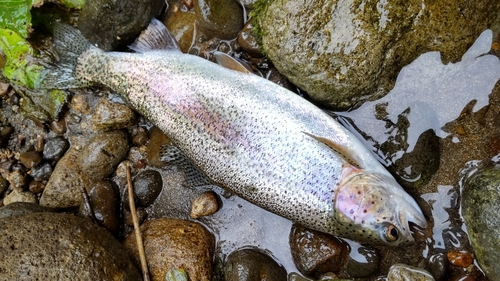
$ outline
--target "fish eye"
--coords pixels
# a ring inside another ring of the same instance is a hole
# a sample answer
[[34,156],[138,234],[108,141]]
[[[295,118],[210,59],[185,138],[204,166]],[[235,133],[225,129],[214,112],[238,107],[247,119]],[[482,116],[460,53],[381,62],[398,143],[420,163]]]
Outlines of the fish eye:
[[390,225],[386,227],[386,231],[385,235],[388,242],[393,242],[398,240],[399,236],[399,232],[397,228],[394,225],[390,224]]

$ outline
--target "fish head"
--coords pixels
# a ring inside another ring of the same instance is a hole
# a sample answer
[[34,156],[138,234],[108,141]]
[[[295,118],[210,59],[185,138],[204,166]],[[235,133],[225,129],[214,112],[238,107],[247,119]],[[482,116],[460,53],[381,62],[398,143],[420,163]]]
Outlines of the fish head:
[[335,232],[342,237],[361,242],[384,245],[397,246],[413,243],[414,239],[410,227],[410,222],[422,228],[427,227],[427,222],[420,208],[412,197],[404,191],[391,175],[376,173],[371,173],[352,167],[343,172],[343,179],[340,183],[334,198]]

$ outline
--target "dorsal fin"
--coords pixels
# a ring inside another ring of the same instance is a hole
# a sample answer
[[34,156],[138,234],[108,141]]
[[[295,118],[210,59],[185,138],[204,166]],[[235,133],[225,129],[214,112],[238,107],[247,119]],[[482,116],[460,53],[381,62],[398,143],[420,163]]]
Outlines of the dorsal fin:
[[148,26],[140,35],[133,44],[129,45],[129,48],[137,52],[142,53],[153,50],[175,50],[180,51],[179,47],[177,42],[163,23],[154,18],[153,18]]
[[238,71],[243,73],[250,74],[251,74],[253,70],[249,69],[249,66],[246,66],[241,62],[230,56],[225,53],[218,51],[214,51],[213,53],[216,61],[217,63],[218,64],[226,68]]
[[348,163],[354,166],[359,169],[363,168],[359,159],[354,153],[354,152],[331,140],[323,137],[319,137],[306,132],[302,132],[305,134],[326,145],[329,147],[340,156]]

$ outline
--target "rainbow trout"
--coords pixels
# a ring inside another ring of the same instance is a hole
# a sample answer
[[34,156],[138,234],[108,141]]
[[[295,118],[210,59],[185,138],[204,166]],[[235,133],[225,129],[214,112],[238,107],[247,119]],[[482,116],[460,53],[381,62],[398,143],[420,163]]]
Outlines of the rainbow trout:
[[54,28],[54,45],[60,56],[59,64],[42,75],[40,88],[71,88],[102,84],[116,91],[138,112],[146,117],[172,139],[182,152],[214,183],[263,208],[310,228],[357,241],[396,246],[414,241],[409,225],[410,222],[425,229],[427,223],[418,205],[355,136],[314,105],[284,88],[258,76],[225,68],[194,55],[183,54],[175,48],[175,41],[162,23],[154,20],[131,47],[139,53],[105,52],[91,45],[78,30],[64,24],[56,24]]

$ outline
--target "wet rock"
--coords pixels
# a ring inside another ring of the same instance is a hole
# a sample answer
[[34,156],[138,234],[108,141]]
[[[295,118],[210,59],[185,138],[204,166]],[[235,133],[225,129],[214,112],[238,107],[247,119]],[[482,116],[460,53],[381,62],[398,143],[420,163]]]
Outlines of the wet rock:
[[46,140],[43,151],[43,158],[47,160],[59,160],[69,148],[69,143],[65,138],[61,137],[54,137],[56,138],[51,138]]
[[429,271],[437,281],[444,280],[444,279],[448,274],[448,270],[449,264],[447,256],[443,253],[439,253],[431,256],[428,261],[429,262],[428,269]]
[[57,134],[63,134],[66,132],[67,128],[65,119],[61,119],[59,120],[55,120],[51,122],[50,123],[49,125],[51,130]]
[[96,135],[86,143],[78,157],[79,162],[82,170],[85,174],[94,179],[101,179],[112,174],[117,165],[125,158],[129,149],[127,135],[125,132],[117,130],[118,131],[101,132]]
[[189,50],[193,43],[193,37],[195,36],[194,29],[194,25],[196,18],[196,16],[193,10],[187,10],[181,6],[184,6],[178,0],[173,3],[169,3],[169,8],[167,12],[164,23],[172,34],[176,39],[179,45],[179,47],[183,53],[188,53]]
[[435,280],[431,274],[424,270],[416,267],[410,266],[403,264],[394,264],[389,270],[387,278],[388,281],[404,281],[408,280],[417,281],[433,281]]
[[498,226],[500,223],[500,216],[498,210],[500,207],[500,195],[499,191],[500,183],[500,165],[494,167],[486,168],[477,172],[466,180],[463,187],[461,207],[463,216],[474,251],[477,260],[489,279],[492,280],[500,280],[500,229]]
[[[117,236],[119,229],[119,196],[117,188],[109,181],[102,180],[95,183],[95,184],[88,194],[91,209],[96,220],[99,225],[105,228],[114,235]],[[80,215],[85,216],[84,206],[81,203],[79,213]]]
[[347,109],[369,96],[385,94],[393,86],[398,72],[425,51],[441,51],[445,63],[459,60],[461,56],[483,30],[493,22],[500,3],[494,0],[483,2],[443,1],[435,1],[428,5],[422,5],[421,1],[394,2],[366,1],[361,4],[331,0],[301,2],[286,0],[284,1],[260,1],[269,3],[267,7],[259,9],[263,13],[257,16],[261,29],[263,49],[277,68],[295,84],[308,93],[312,99],[326,106],[339,109]]
[[141,280],[141,275],[119,242],[114,239],[107,231],[93,224],[89,220],[80,218],[69,214],[45,213],[33,213],[14,218],[6,218],[0,219],[0,255],[2,259],[0,266],[0,280],[135,280]]
[[447,253],[448,260],[450,264],[461,267],[466,268],[472,264],[474,259],[470,253],[463,251],[461,251],[457,252],[453,251]]
[[233,252],[229,255],[223,269],[224,271],[225,280],[228,281],[283,281],[287,280],[287,275],[286,270],[270,257],[267,255],[257,250],[251,249],[244,249]]
[[[154,170],[148,170],[138,174],[133,180],[134,199],[138,207],[146,207],[152,204],[161,192],[163,185],[162,178],[160,173]],[[126,206],[128,207],[128,194],[127,192],[125,197],[127,200]]]
[[[171,268],[183,268],[187,273],[190,280],[196,280],[205,281],[209,280],[212,272],[212,257],[215,245],[213,235],[200,224],[184,220],[165,218],[158,219],[147,221],[141,226],[141,230],[143,237],[145,252],[149,267],[151,276],[153,281],[161,281],[165,280],[165,275]],[[135,260],[139,265],[139,259],[134,232],[125,239],[124,244]]]
[[44,163],[40,165],[39,165],[34,168],[33,167],[30,174],[35,180],[39,181],[44,180],[48,180],[50,177],[53,170],[52,166],[48,163]]
[[6,146],[11,136],[14,131],[14,128],[10,126],[4,126],[0,131],[0,148]]
[[81,189],[87,189],[87,191],[92,187],[93,180],[83,173],[77,163],[79,152],[72,148],[59,160],[46,185],[40,200],[40,205],[43,206],[53,208],[67,208],[78,207],[82,200]]
[[[398,145],[392,147],[392,150],[388,147],[381,148],[384,154],[388,156],[387,160],[391,161],[391,155],[395,156],[399,154],[404,153],[401,157],[395,161],[393,165],[389,166],[388,170],[395,173],[400,176],[401,180],[400,182],[403,187],[414,190],[427,184],[439,168],[440,158],[440,152],[439,139],[433,130],[428,130],[420,135],[412,151],[407,153],[408,144],[404,141]],[[386,143],[390,145],[391,141],[390,140]]]
[[143,130],[140,130],[132,139],[132,143],[135,145],[141,146],[146,144],[148,142],[149,138],[149,137],[148,133]]
[[36,203],[37,201],[36,196],[32,193],[27,191],[23,191],[19,189],[13,189],[13,191],[6,196],[3,200],[4,205],[8,205],[13,203],[15,202]]
[[34,145],[34,147],[35,151],[39,152],[43,152],[43,150],[45,142],[43,138],[41,137],[37,137],[37,139]]
[[0,177],[0,194],[1,194],[6,190],[9,185],[8,181],[4,178],[1,175]]
[[132,161],[128,160],[123,160],[118,166],[116,170],[116,173],[117,177],[126,178],[127,172],[127,166],[129,167],[131,175],[133,176],[134,175],[137,173],[137,169]]
[[352,277],[357,278],[365,278],[373,275],[379,270],[380,266],[380,255],[377,250],[369,246],[358,245],[357,244],[355,248],[351,243],[352,248],[348,258],[346,270],[348,274]]
[[219,201],[215,192],[212,191],[208,191],[201,194],[192,202],[191,206],[191,210],[190,214],[191,218],[195,219],[202,216],[206,216],[216,213],[219,208]]
[[18,216],[19,216],[32,213],[43,212],[53,212],[53,210],[49,208],[43,207],[38,204],[25,202],[15,202],[8,205],[4,206],[0,208],[0,219],[7,217]]
[[150,139],[147,145],[147,158],[149,165],[156,167],[165,167],[167,164],[161,160],[162,147],[172,145],[171,141],[161,130],[156,127],[152,127],[149,133]]
[[238,35],[237,40],[243,51],[247,52],[250,56],[255,57],[257,58],[262,57],[262,53],[257,42],[253,32],[253,21],[251,18],[245,25]]
[[243,12],[241,6],[233,0],[199,0],[195,2],[194,9],[196,17],[196,22],[201,31],[207,38],[232,39],[236,37],[238,33],[242,28],[244,23],[243,20]]
[[89,103],[89,97],[86,95],[80,94],[76,94],[71,101],[70,106],[73,110],[74,109],[79,112],[85,114],[90,114],[91,110],[91,107]]
[[78,23],[78,28],[89,41],[102,49],[107,50],[125,49],[127,45],[131,44],[147,26],[153,17],[158,16],[161,12],[165,2],[161,0],[152,0],[142,1],[134,0],[120,1],[100,0],[98,1],[88,1],[82,9]]
[[[140,225],[147,219],[148,215],[147,211],[143,208],[137,208],[136,211],[136,213],[139,225]],[[132,217],[132,213],[127,210],[124,210],[124,220],[125,224],[131,227],[134,227],[133,219]]]
[[8,180],[10,184],[14,189],[18,189],[22,190],[26,183],[26,174],[24,171],[20,170],[13,170],[8,176],[7,180]]
[[0,82],[0,96],[3,96],[8,92],[9,88],[9,84],[7,83]]
[[293,259],[296,266],[301,273],[308,276],[317,276],[327,272],[335,272],[340,270],[346,262],[349,251],[348,246],[338,239],[332,236],[316,231],[308,229],[297,224],[293,224],[290,236],[290,246]]
[[30,151],[21,154],[20,153],[19,160],[26,168],[30,169],[37,166],[37,165],[41,163],[42,159],[42,157],[38,152],[34,151]]
[[28,187],[30,192],[34,194],[42,193],[44,188],[44,184],[41,182],[35,180],[30,182]]
[[126,128],[133,124],[135,120],[135,115],[134,111],[127,106],[123,104],[114,103],[110,101],[106,98],[102,98],[97,105],[93,114],[92,119],[93,126],[94,130],[99,130],[103,131],[121,129]]
[[293,272],[291,273],[290,273],[288,277],[288,281],[313,281],[315,280],[304,277],[297,273]]

